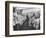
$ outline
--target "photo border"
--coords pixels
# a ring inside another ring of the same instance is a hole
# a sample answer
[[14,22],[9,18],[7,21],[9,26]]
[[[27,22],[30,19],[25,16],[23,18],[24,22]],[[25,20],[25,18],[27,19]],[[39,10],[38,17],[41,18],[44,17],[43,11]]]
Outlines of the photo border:
[[[5,1],[5,36],[8,37],[19,36],[24,36],[35,35],[44,35],[45,33],[45,3],[41,3],[31,2],[25,2],[13,1]],[[44,24],[43,29],[43,33],[32,34],[28,34],[16,35],[9,35],[9,4],[12,3],[17,3],[22,4],[20,3],[25,4],[30,4],[39,5],[43,5],[43,26]]]

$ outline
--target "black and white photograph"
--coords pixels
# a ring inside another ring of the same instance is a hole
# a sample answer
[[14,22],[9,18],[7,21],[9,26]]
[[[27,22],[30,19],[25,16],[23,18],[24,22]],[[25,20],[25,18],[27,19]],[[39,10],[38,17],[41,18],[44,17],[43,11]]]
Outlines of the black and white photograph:
[[13,7],[13,23],[14,21],[13,25],[13,29],[14,31],[19,30],[40,30],[40,8],[31,8],[33,7],[29,8],[23,7],[25,8],[21,7]]
[[45,15],[44,17],[45,13],[45,4],[43,3],[38,3],[24,2],[18,2],[12,1],[14,2],[9,1],[7,2],[6,3],[6,25],[8,26],[5,27],[6,31],[5,29],[6,33],[6,36],[20,36],[33,35],[43,35],[45,31],[44,26],[45,28]]

